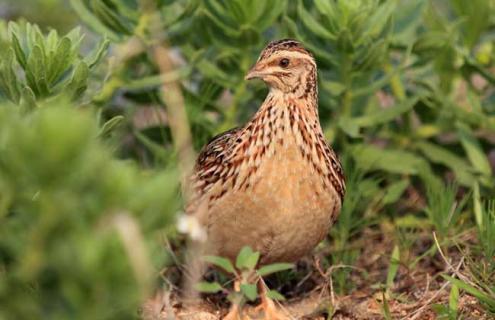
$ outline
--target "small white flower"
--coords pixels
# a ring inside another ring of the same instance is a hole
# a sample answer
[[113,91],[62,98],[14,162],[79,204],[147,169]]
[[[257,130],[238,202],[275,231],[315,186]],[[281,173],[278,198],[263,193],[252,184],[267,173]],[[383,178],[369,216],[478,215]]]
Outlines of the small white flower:
[[177,228],[179,232],[189,235],[193,240],[202,242],[206,241],[207,235],[205,230],[198,220],[195,216],[182,213],[179,215],[177,223]]

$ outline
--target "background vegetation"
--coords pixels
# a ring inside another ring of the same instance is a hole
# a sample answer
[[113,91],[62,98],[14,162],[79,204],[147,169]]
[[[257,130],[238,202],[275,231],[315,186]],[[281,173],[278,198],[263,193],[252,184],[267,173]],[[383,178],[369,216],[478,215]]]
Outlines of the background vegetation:
[[[360,273],[373,292],[384,292],[381,312],[385,318],[391,315],[389,300],[407,300],[397,289],[398,275],[429,263],[442,266],[431,273],[439,288],[450,293],[450,299],[433,308],[437,315],[453,319],[462,311],[458,303],[465,294],[476,298],[484,315],[495,314],[495,205],[495,177],[495,0],[359,0],[273,1],[174,0],[80,0],[6,1],[0,9],[0,110],[0,319],[72,318],[134,319],[139,306],[158,288],[170,289],[180,276],[170,271],[181,265],[184,243],[174,228],[175,217],[183,205],[179,184],[197,151],[213,135],[246,122],[263,100],[268,89],[261,83],[248,84],[242,79],[268,41],[289,36],[300,40],[315,54],[319,68],[320,115],[326,137],[344,161],[349,186],[342,215],[327,239],[317,250],[323,270],[340,265],[330,275],[336,296],[352,294],[358,285],[348,279]],[[389,262],[380,281],[371,282],[358,271],[361,255],[376,233],[383,235],[375,250]],[[305,273],[294,269],[274,285],[303,279]],[[329,316],[338,309],[329,306]]]

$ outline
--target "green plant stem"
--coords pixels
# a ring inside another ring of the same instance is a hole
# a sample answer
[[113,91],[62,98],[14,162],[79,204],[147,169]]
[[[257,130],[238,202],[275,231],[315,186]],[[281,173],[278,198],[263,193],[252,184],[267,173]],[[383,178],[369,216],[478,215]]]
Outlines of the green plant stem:
[[127,61],[128,61],[137,55],[143,53],[144,47],[140,41],[136,37],[132,37],[122,44],[117,46],[115,56],[110,59],[108,75],[108,80],[104,82],[103,86],[98,94],[94,99],[95,102],[102,103],[108,101],[113,96],[114,92],[122,87],[125,83],[123,74],[124,74],[127,67]]
[[352,104],[352,98],[353,100],[352,91],[349,87],[349,89],[346,89],[346,90],[343,97],[343,107],[344,113],[345,115],[350,117],[352,112],[351,108]]
[[352,117],[352,101],[353,97],[352,88],[352,57],[346,54],[345,53],[342,59],[341,75],[342,83],[344,84],[345,88],[342,99],[342,110],[343,110],[342,114],[346,117]]

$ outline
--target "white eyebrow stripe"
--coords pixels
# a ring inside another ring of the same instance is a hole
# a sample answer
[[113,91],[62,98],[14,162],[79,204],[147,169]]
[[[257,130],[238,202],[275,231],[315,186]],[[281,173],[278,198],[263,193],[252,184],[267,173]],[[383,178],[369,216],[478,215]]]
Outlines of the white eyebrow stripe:
[[300,52],[298,51],[282,50],[277,52],[276,51],[276,55],[283,55],[284,57],[291,58],[295,58],[304,59],[310,61],[316,68],[316,64],[313,58],[309,54]]

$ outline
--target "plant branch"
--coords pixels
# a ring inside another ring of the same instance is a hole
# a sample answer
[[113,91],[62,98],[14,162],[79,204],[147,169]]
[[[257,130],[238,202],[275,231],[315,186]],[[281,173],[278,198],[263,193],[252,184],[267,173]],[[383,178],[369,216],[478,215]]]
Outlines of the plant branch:
[[[186,110],[185,102],[181,87],[180,80],[162,82],[160,93],[169,119],[169,124],[175,149],[177,153],[179,169],[181,174],[182,190],[185,200],[189,199],[190,194],[188,183],[187,183],[193,167],[195,159],[195,153],[192,144],[192,136]],[[149,28],[150,35],[147,38],[145,30],[140,30],[142,39],[150,49],[152,57],[158,67],[161,77],[178,71],[171,57],[171,51],[167,43],[164,39],[164,32],[161,28],[160,17],[155,1],[143,0],[140,4],[143,14],[140,21],[145,21]],[[143,26],[143,23],[138,24]]]

